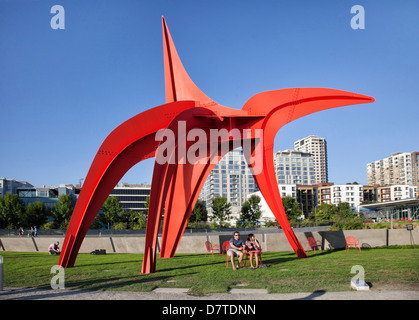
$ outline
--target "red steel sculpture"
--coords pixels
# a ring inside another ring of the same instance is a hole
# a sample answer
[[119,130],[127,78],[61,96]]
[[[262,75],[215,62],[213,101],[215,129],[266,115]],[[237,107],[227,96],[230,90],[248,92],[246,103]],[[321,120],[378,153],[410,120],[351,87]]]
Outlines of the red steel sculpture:
[[163,16],[163,34],[166,104],[150,109],[131,118],[112,131],[100,147],[89,170],[69,224],[58,264],[63,267],[73,267],[82,242],[97,213],[115,186],[130,168],[144,159],[155,157],[149,205],[144,254],[141,273],[148,274],[156,271],[157,238],[164,211],[164,221],[160,252],[161,259],[173,257],[203,185],[212,169],[226,153],[238,147],[242,147],[247,163],[264,198],[284,231],[289,242],[299,258],[305,258],[306,254],[290,226],[284,210],[276,179],[273,162],[273,148],[275,135],[282,126],[296,119],[315,112],[341,106],[373,102],[374,98],[345,91],[323,88],[294,88],[262,92],[249,99],[241,110],[224,107],[207,97],[192,81],[183,67]]

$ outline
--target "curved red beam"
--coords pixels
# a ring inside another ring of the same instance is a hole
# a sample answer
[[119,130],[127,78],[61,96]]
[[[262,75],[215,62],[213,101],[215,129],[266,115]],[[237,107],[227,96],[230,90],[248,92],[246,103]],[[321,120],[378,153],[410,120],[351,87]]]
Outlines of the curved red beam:
[[94,159],[87,175],[72,215],[66,234],[59,261],[59,265],[65,267],[72,267],[85,235],[104,202],[115,186],[130,168],[141,161],[154,156],[158,145],[155,138],[155,134],[158,130],[166,128],[177,114],[172,111],[180,112],[196,105],[195,101],[184,101],[166,104],[146,111],[128,120],[115,129],[105,140],[99,149]]
[[263,165],[263,170],[259,170],[260,174],[255,174],[254,177],[265,200],[280,224],[289,242],[299,258],[307,257],[305,251],[299,242],[289,224],[282,202],[277,183],[273,160],[273,149],[275,136],[282,126],[292,121],[309,114],[323,110],[347,105],[371,102],[375,100],[370,97],[340,90],[321,88],[292,88],[260,93],[251,98],[243,107],[243,110],[247,111],[249,115],[265,115],[261,128],[263,131],[263,156],[257,161],[262,161]]

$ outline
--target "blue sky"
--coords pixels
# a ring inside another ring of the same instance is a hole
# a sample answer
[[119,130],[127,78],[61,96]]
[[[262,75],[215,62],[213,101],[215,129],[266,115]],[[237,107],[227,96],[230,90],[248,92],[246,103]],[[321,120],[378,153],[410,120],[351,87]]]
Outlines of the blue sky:
[[[29,0],[0,0],[0,177],[27,181],[35,185],[77,184],[80,178],[84,178],[96,153],[106,136],[121,123],[140,112],[165,103],[162,44],[161,15],[165,17],[179,54],[187,71],[199,88],[215,101],[225,106],[240,109],[249,98],[258,92],[293,87],[328,87],[373,96],[377,102],[328,110],[301,118],[283,127],[276,136],[275,150],[292,148],[294,141],[309,135],[316,135],[326,138],[328,145],[329,181],[337,184],[355,181],[367,184],[366,163],[387,157],[392,153],[419,151],[418,99],[419,59],[419,1],[366,1],[362,0],[322,1],[249,1],[243,0],[179,1]],[[151,182],[153,159],[134,166],[121,181],[131,183]],[[65,30],[55,30],[50,27],[51,7],[58,4],[65,8]],[[353,5],[362,5],[365,10],[365,30],[352,30],[350,22],[353,16],[350,11]]]

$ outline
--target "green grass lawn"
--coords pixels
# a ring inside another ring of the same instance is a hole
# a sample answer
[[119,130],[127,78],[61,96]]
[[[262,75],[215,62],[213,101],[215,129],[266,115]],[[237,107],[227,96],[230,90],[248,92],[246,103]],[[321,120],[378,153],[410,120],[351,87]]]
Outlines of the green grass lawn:
[[[65,287],[93,290],[150,291],[157,287],[170,287],[191,288],[191,293],[226,293],[228,289],[243,285],[247,288],[265,288],[270,293],[303,292],[313,292],[317,290],[334,291],[343,291],[350,290],[350,280],[356,275],[351,273],[352,266],[359,265],[365,269],[365,280],[373,289],[402,289],[419,290],[419,247],[364,249],[361,254],[352,249],[347,253],[342,250],[328,250],[314,254],[310,251],[308,259],[298,259],[294,252],[263,253],[263,263],[270,266],[253,270],[246,268],[235,271],[224,266],[226,256],[206,257],[202,254],[180,254],[171,259],[157,259],[157,273],[146,275],[140,274],[142,255],[135,254],[115,254],[99,255],[79,254],[74,268],[65,269]],[[50,288],[50,280],[55,275],[50,273],[51,267],[58,263],[58,257],[42,253],[1,252],[4,259],[4,287],[39,287]]]

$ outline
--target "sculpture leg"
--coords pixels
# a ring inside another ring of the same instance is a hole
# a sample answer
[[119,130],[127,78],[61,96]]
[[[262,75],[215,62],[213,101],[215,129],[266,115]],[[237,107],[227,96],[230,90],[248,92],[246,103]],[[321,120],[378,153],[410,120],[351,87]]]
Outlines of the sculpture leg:
[[[182,164],[175,165],[171,165],[167,176],[170,181],[169,191],[166,198],[165,213],[160,257],[165,258],[173,257],[179,244],[181,238],[186,228],[189,219],[199,195],[205,182],[211,171],[225,154],[222,154],[231,150],[242,142],[239,140],[235,143],[227,137],[227,140],[222,140],[217,144],[221,150],[212,150],[208,140],[204,146],[207,151],[205,156],[195,163],[189,163],[189,159]],[[212,123],[213,119],[209,119],[201,118],[199,123],[194,126],[204,127],[206,121]],[[222,124],[229,126],[229,120]],[[207,137],[210,137],[209,132],[207,132]],[[194,128],[190,123],[190,128]],[[190,144],[186,147],[190,148]]]
[[156,270],[156,255],[158,234],[161,222],[162,213],[163,213],[164,196],[167,194],[169,185],[164,183],[168,173],[167,174],[169,164],[159,164],[156,162],[154,167],[152,185],[149,203],[149,210],[147,219],[147,223],[145,245],[144,256],[142,266],[141,273],[145,274],[154,273]]
[[[164,222],[166,226],[162,240],[161,248],[163,252],[162,257],[166,257],[167,248],[166,243],[168,233],[172,240],[173,246],[177,247],[181,234],[178,237],[173,235],[182,233],[192,210],[187,209],[197,199],[192,196],[195,185],[186,172],[193,172],[193,168],[184,172],[183,169],[190,166],[185,159],[180,159],[178,147],[178,143],[186,143],[186,136],[187,132],[186,125],[192,126],[197,122],[202,121],[202,118],[196,118],[193,116],[199,114],[203,115],[212,113],[206,109],[202,108],[195,108],[192,110],[187,110],[181,113],[175,118],[161,135],[161,137],[169,136],[174,138],[174,140],[166,140],[157,151],[149,206],[149,216],[147,221],[146,242],[141,273],[147,274],[155,272],[157,238],[164,204]],[[181,145],[182,149],[187,150],[188,149],[185,145]],[[180,121],[182,126],[182,131],[178,127]],[[182,183],[181,187],[177,183]]]
[[135,143],[115,158],[102,174],[102,170],[106,165],[108,155],[100,154],[97,155],[87,176],[81,193],[74,209],[62,248],[62,252],[59,261],[59,265],[65,267],[70,267],[74,266],[77,255],[84,238],[93,221],[107,197],[126,172],[142,158],[154,151],[154,139],[152,135]]
[[295,235],[286,216],[281,197],[279,192],[273,161],[273,145],[268,145],[265,140],[265,146],[263,150],[263,156],[255,157],[255,161],[263,161],[263,170],[258,174],[254,174],[254,177],[265,200],[279,223],[285,234],[292,248],[296,253],[299,258],[305,258],[307,256],[302,246]]
[[[72,267],[85,235],[103,203],[117,183],[130,168],[137,163],[154,155],[156,146],[155,133],[158,129],[166,128],[178,113],[196,106],[194,101],[183,101],[163,105],[149,110],[131,118],[112,131],[103,143],[91,165],[68,227],[58,265],[65,267]],[[150,117],[156,121],[149,121]]]
[[160,257],[165,258],[173,257],[175,253],[185,229],[201,190],[208,176],[215,164],[199,164],[195,165],[186,164],[177,166],[177,169],[171,184],[172,188],[170,193],[167,198],[166,205],[167,210],[165,213],[164,224]]
[[249,115],[254,115],[267,114],[266,118],[260,126],[263,130],[264,138],[264,145],[262,158],[263,168],[262,172],[254,175],[256,181],[267,203],[283,229],[292,247],[299,257],[306,257],[304,250],[295,235],[290,226],[285,214],[276,179],[273,162],[273,147],[275,136],[279,129],[286,124],[306,115],[323,110],[353,104],[371,102],[375,100],[370,97],[349,92],[339,90],[323,88],[292,88],[259,93],[247,101],[242,110],[248,111]]
[[169,179],[171,180],[166,182],[169,184],[169,191],[166,197],[165,208],[166,208],[164,221],[160,257],[163,258],[169,258],[173,256],[172,253],[173,246],[178,242],[176,238],[180,237],[184,233],[180,234],[185,221],[189,218],[191,210],[189,210],[190,198],[192,197],[193,183],[192,178],[193,167],[187,164],[179,164],[177,165],[172,165]]

